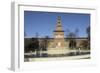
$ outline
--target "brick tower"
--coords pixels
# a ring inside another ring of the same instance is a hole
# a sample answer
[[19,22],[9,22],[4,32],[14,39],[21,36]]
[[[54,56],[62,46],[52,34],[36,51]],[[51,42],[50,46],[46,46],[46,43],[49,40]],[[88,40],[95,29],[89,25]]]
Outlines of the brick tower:
[[62,17],[58,16],[55,30],[53,32],[53,40],[49,43],[48,52],[50,54],[57,54],[55,55],[59,54],[57,55],[61,54],[65,54],[66,52],[67,45],[65,40],[64,37],[64,31],[62,25],[61,18]]
[[54,42],[55,48],[64,48],[66,46],[65,43],[64,35],[64,31],[62,27],[61,17],[59,15],[57,19],[56,29],[54,31]]

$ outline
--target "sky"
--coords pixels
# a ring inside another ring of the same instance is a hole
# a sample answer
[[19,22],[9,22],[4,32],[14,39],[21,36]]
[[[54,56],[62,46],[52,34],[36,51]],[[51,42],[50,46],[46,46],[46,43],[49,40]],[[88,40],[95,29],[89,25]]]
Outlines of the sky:
[[71,32],[75,32],[76,29],[80,30],[78,32],[78,36],[81,37],[85,37],[87,36],[86,29],[89,25],[90,27],[90,14],[74,13],[68,13],[52,12],[45,12],[29,11],[24,11],[24,31],[26,35],[24,36],[27,37],[35,37],[37,33],[38,35],[38,37],[44,37],[46,36],[53,37],[53,31],[55,30],[57,22],[57,17],[60,16],[61,16],[61,19],[64,32],[65,30],[64,34],[66,35],[68,34],[68,30]]

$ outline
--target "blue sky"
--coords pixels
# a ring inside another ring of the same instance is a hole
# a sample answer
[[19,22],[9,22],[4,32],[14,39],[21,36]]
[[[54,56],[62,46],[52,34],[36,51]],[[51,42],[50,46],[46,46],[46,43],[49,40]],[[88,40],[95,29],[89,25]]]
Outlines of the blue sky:
[[51,37],[53,36],[53,32],[56,26],[57,21],[57,17],[60,16],[61,16],[61,19],[64,32],[65,31],[64,33],[65,35],[68,34],[67,30],[69,29],[70,32],[74,32],[77,28],[79,30],[78,35],[80,37],[85,37],[87,36],[86,32],[86,28],[90,25],[90,14],[86,14],[72,13],[66,13],[50,12],[44,12],[28,11],[24,11],[24,30],[26,34],[26,37],[32,37],[36,36],[36,33],[38,33],[39,37],[43,37],[47,36]]

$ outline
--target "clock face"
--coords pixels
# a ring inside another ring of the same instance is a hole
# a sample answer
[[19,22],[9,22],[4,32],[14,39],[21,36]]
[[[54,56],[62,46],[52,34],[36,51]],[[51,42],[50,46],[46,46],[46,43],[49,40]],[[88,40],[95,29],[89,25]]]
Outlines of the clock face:
[[61,46],[61,42],[58,42],[58,46]]

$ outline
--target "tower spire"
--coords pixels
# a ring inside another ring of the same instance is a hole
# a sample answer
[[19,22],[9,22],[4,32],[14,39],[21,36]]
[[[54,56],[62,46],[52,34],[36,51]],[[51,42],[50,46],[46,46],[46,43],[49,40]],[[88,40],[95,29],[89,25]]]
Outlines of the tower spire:
[[58,16],[57,20],[56,29],[54,31],[54,37],[55,37],[58,38],[56,37],[60,38],[64,38],[64,33],[61,22],[61,16]]
[[61,16],[58,16],[57,20],[57,24],[60,25],[61,25]]
[[58,16],[57,21],[56,27],[55,31],[63,31],[62,26],[61,20],[61,16]]

